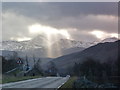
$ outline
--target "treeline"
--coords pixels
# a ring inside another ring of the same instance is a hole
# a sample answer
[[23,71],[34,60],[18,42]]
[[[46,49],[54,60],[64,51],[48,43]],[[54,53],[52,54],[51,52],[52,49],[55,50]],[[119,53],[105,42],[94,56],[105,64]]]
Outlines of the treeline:
[[[16,68],[17,68],[17,71],[19,69],[21,71],[27,71],[31,68],[34,69],[30,72],[34,72],[32,73],[37,74],[35,73],[40,74],[38,73],[36,73],[42,71],[40,70],[41,68],[39,64],[40,64],[40,59],[36,60],[35,56],[33,54],[33,58],[30,59],[33,59],[33,67],[34,68],[30,67],[29,62],[29,57],[28,59],[27,54],[25,58],[23,58],[19,57],[17,52],[13,52],[13,55],[9,55],[9,57],[0,56],[2,59],[2,73],[5,74],[6,74],[6,72],[10,71]],[[29,73],[28,74],[29,76]]]
[[17,67],[19,65],[16,63],[18,58],[18,53],[14,51],[12,55],[9,55],[9,57],[0,56],[2,59],[2,72],[4,75],[4,73]]
[[13,59],[7,60],[5,57],[1,56],[0,56],[2,59],[2,73],[4,73],[17,67],[16,61]]
[[118,72],[118,60],[105,62],[103,63],[101,63],[97,60],[95,60],[91,58],[87,58],[83,63],[75,63],[74,68],[73,66],[73,71],[72,75],[78,76],[81,77],[79,76],[84,76],[89,79],[95,81],[101,81],[99,82],[107,81],[112,77],[119,77]]

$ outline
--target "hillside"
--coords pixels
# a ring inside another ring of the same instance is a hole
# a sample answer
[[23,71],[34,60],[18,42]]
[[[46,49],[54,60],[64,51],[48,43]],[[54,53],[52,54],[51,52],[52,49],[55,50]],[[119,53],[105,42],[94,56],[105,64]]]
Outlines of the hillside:
[[67,55],[60,57],[57,58],[53,60],[53,61],[58,69],[60,73],[61,73],[65,72],[75,64],[75,62],[77,63],[82,62],[88,58],[92,58],[92,59],[100,61],[101,63],[109,61],[111,62],[112,61],[117,60],[118,56],[118,44],[120,44],[120,40],[115,42],[110,42],[100,43],[96,45],[86,49],[81,52],[79,52]]

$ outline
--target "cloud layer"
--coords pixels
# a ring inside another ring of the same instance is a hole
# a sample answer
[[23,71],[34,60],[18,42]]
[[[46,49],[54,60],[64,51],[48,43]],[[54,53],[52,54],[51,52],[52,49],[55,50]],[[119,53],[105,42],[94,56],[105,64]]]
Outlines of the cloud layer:
[[62,3],[38,3],[32,2],[24,3],[26,2],[20,3],[14,3],[10,2],[12,3],[3,3],[3,40],[6,40],[23,37],[24,38],[30,38],[34,37],[34,35],[29,33],[28,27],[35,24],[36,23],[40,23],[38,24],[43,25],[51,27],[58,29],[58,30],[63,29],[67,30],[73,39],[80,40],[96,40],[100,39],[98,38],[94,35],[89,33],[95,30],[102,31],[109,34],[116,33],[118,33],[118,22],[117,17],[118,13],[117,12],[118,10],[117,3],[108,3],[110,2],[104,3],[106,2],[100,3],[81,3],[83,2],[77,3],[70,3],[66,2]]

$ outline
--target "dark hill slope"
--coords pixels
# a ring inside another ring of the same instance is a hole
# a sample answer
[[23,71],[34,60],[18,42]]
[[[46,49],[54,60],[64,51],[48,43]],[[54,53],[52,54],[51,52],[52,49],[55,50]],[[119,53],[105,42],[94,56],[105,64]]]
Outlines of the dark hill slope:
[[100,43],[96,45],[86,49],[81,52],[79,52],[67,55],[60,57],[57,58],[53,60],[53,61],[58,69],[60,73],[67,72],[67,71],[71,66],[72,68],[75,62],[77,63],[80,63],[86,60],[86,58],[91,58],[95,60],[97,60],[101,62],[113,61],[117,60],[118,56],[118,43],[120,46],[120,39],[119,41],[113,42]]

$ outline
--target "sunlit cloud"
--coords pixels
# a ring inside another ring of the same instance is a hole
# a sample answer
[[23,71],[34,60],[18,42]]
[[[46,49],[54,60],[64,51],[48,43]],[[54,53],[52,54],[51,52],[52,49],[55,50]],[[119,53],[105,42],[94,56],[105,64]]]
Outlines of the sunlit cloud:
[[97,38],[101,40],[109,37],[113,37],[118,38],[118,33],[109,33],[99,30],[93,30],[92,32],[88,32],[93,35]]
[[20,37],[17,38],[11,37],[10,40],[23,41],[30,40],[32,39],[28,37],[24,37],[18,38]]
[[115,33],[109,34],[112,36],[110,37],[114,37],[119,38],[119,34]]
[[70,39],[70,35],[67,30],[63,29],[57,29],[52,27],[39,24],[33,24],[35,25],[28,26],[29,32],[32,34],[44,34],[42,33],[49,35],[47,34],[52,35],[61,35],[65,37],[67,38],[65,39]]
[[104,37],[105,33],[103,31],[99,31],[95,30],[96,31],[92,31],[91,34],[95,35],[96,37],[100,39]]

